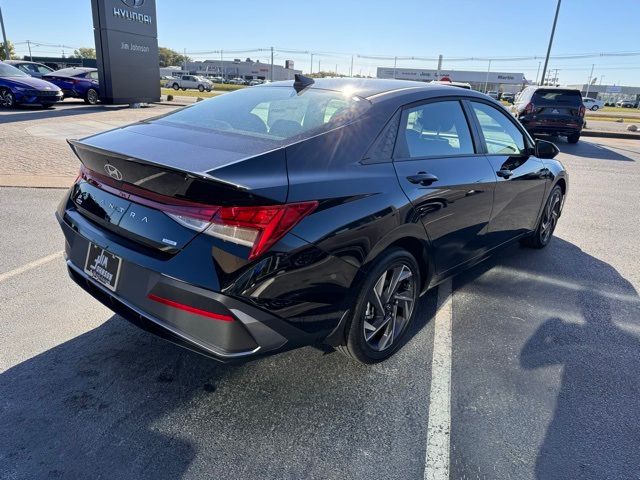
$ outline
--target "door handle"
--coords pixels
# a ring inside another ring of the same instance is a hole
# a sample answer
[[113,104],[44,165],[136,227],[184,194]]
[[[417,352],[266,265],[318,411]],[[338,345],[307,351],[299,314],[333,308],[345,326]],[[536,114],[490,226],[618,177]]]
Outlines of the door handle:
[[409,182],[415,184],[426,186],[430,185],[434,182],[438,181],[438,177],[432,174],[424,172],[418,172],[417,174],[406,177]]
[[507,179],[513,175],[513,173],[511,170],[504,168],[505,169],[500,169],[500,170],[495,173],[500,177]]

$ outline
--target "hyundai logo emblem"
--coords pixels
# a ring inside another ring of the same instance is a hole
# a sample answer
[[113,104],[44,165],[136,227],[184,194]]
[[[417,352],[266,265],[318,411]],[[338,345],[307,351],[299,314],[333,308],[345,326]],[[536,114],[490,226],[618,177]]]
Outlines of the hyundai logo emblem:
[[132,8],[138,8],[142,6],[144,4],[145,0],[122,0],[123,3],[128,6]]
[[110,164],[104,164],[104,169],[109,176],[115,179],[120,181],[123,177],[121,172],[114,166]]

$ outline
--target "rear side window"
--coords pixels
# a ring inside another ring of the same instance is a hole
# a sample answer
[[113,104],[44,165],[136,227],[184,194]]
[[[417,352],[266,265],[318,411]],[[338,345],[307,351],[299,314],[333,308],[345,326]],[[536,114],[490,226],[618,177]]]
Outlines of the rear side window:
[[474,154],[474,148],[468,124],[460,103],[456,101],[444,101],[440,102],[430,103],[404,110],[396,148],[396,158],[412,158]]
[[159,121],[172,123],[248,136],[260,137],[277,141],[284,141],[292,138],[301,139],[334,128],[344,125],[364,114],[371,106],[370,102],[359,97],[347,95],[339,91],[332,91],[310,88],[297,93],[293,87],[260,87],[244,89],[218,96],[162,117]]
[[582,97],[579,91],[575,90],[547,89],[539,89],[534,93],[532,101],[535,105],[536,101],[539,103],[554,103],[568,105],[582,105]]
[[522,133],[507,116],[506,114],[493,107],[483,103],[475,102],[471,102],[485,140],[488,154],[507,155],[511,155],[524,153],[526,149],[524,137]]

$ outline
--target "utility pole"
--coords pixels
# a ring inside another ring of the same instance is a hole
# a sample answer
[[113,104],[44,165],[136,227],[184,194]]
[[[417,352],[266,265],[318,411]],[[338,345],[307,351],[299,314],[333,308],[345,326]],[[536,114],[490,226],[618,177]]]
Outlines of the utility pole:
[[271,59],[270,78],[271,82],[273,82],[274,64],[274,47],[270,47],[271,53]]
[[338,66],[336,63],[335,68],[335,74],[337,78],[338,75]]
[[437,70],[436,71],[436,76],[435,81],[439,80],[440,76],[440,72],[442,68],[443,55],[441,53],[438,58]]
[[187,65],[186,54],[186,48],[184,48],[183,51],[183,70],[185,71],[187,70],[186,65]]
[[33,61],[32,56],[31,48],[30,43],[30,41],[29,40],[25,41],[27,42],[29,53],[30,61]]
[[592,79],[593,75],[594,68],[594,64],[592,64],[592,66],[591,71],[589,76],[586,90],[585,97],[588,97],[589,92]]
[[353,77],[353,71],[354,59],[354,55],[351,55],[351,61],[350,72],[349,76],[352,77]]
[[397,60],[397,55],[395,58],[394,56],[394,60],[393,75],[393,79],[397,78],[396,77]]
[[486,75],[484,91],[485,95],[487,92],[488,84],[488,80],[491,67],[491,58],[488,63],[488,69]]
[[538,82],[540,69],[541,65],[541,62],[538,62],[538,68],[537,70],[535,83],[538,85],[541,85]]
[[604,79],[605,75],[602,75],[600,76],[599,85],[602,85],[603,77]]
[[321,59],[318,59],[318,73],[322,72],[321,71]]
[[224,70],[223,55],[223,51],[221,48],[220,53],[220,72],[221,76],[223,79],[224,81],[225,74]]
[[5,59],[8,60],[10,59],[9,54],[9,50],[8,41],[6,35],[2,13],[1,8],[0,9],[0,26],[2,30],[4,45],[5,55]]
[[547,71],[548,63],[552,46],[554,36],[558,17],[561,4],[561,0],[558,0],[554,19],[551,33],[546,56],[542,73],[542,77],[544,81],[544,79]]
[[313,53],[311,53],[310,56],[310,74],[314,73],[313,72]]

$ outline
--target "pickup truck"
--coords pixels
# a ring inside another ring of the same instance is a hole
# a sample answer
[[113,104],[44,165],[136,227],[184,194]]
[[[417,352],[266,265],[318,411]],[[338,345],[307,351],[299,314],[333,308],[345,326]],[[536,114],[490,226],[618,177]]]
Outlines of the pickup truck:
[[176,90],[182,89],[183,91],[189,89],[196,89],[201,92],[206,91],[211,91],[214,87],[212,82],[202,77],[193,75],[182,75],[182,76],[173,78],[166,83],[165,88],[172,88]]

